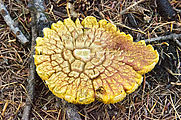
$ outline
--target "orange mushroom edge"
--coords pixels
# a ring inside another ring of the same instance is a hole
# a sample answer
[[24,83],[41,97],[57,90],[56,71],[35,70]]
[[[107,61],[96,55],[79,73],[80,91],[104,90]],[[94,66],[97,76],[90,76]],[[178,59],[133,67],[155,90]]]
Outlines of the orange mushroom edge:
[[106,104],[115,103],[121,101],[125,98],[127,94],[134,92],[142,82],[142,75],[150,71],[154,68],[157,63],[159,59],[159,55],[157,51],[150,45],[146,45],[144,41],[134,42],[132,36],[123,32],[120,32],[116,26],[104,20],[97,21],[95,17],[89,16],[82,20],[82,22],[78,19],[74,22],[69,18],[52,24],[51,28],[44,28],[44,37],[39,37],[36,39],[36,43],[34,59],[37,73],[45,83],[53,94],[60,98],[64,99],[69,102],[76,104],[88,104],[96,100],[101,101]]

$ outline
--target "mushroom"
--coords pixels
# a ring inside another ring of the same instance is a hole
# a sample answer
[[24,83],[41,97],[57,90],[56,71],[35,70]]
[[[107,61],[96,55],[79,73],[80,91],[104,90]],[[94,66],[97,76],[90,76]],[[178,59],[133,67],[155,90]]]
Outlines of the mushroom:
[[96,100],[101,101],[106,104],[115,103],[123,100],[126,96],[126,94],[129,94],[135,91],[142,82],[142,75],[152,70],[158,61],[159,60],[159,56],[156,50],[153,49],[152,45],[146,45],[144,41],[134,42],[132,36],[119,31],[116,26],[104,20],[97,21],[95,17],[87,16],[82,22],[78,19],[74,22],[69,18],[64,20],[64,22],[60,21],[52,24],[51,28],[44,28],[43,32],[45,37],[38,37],[36,40],[36,54],[34,57],[36,68],[37,73],[41,78],[45,82],[52,93],[58,97],[64,99],[69,102],[76,104],[88,104]]

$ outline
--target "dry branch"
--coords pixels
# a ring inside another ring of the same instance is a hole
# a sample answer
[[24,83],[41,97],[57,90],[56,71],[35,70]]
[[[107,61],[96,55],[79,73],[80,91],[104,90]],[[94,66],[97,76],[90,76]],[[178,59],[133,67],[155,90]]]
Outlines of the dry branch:
[[[35,43],[37,36],[36,26],[34,24],[31,28],[32,35],[31,50],[32,52],[30,58],[30,68],[29,73],[28,84],[27,91],[28,91],[26,100],[26,104],[24,108],[22,119],[23,120],[29,120],[30,113],[32,106],[32,102],[34,98],[34,92],[35,76],[35,66],[33,56],[35,54],[35,50],[34,49]],[[35,19],[37,18],[35,18],[33,13],[31,13],[32,22],[37,20]]]
[[[32,24],[31,33],[32,31],[32,37],[31,50],[32,52],[30,58],[30,69],[28,81],[28,85],[27,89],[28,93],[26,100],[26,104],[24,108],[22,119],[23,120],[29,120],[30,115],[32,106],[32,102],[34,98],[34,93],[35,79],[36,67],[35,67],[33,55],[35,54],[35,46],[34,48],[36,41],[36,39],[38,35],[37,31],[38,32],[42,31],[42,28],[41,23],[45,23],[47,20],[47,19],[43,12],[45,11],[45,9],[43,5],[44,1],[45,0],[30,0],[29,3],[31,6],[29,7],[31,12]],[[41,28],[37,27],[40,26]]]
[[122,15],[130,9],[140,3],[146,0],[138,0],[140,1],[136,2],[128,7],[128,8],[125,9],[120,12],[120,15]]
[[48,22],[49,22],[45,14],[44,0],[34,0],[34,4],[33,7],[35,7],[36,15],[37,24],[36,22],[37,28],[39,31],[37,31],[39,36],[42,36],[43,34],[42,29],[43,31],[43,28],[48,26]]
[[67,105],[66,110],[66,116],[68,120],[82,120],[79,114],[78,113],[77,107],[73,104],[69,103],[66,102],[66,107]]
[[0,12],[2,16],[4,19],[4,20],[8,26],[9,26],[11,30],[17,37],[20,43],[25,44],[27,44],[29,41],[24,35],[21,31],[15,24],[11,17],[10,17],[9,13],[4,5],[5,4],[1,1],[3,0],[0,0]]
[[143,40],[147,43],[156,41],[165,40],[172,40],[176,42],[179,47],[181,47],[181,42],[177,39],[181,39],[181,34],[174,34],[176,33],[164,36],[153,38]]
[[[24,108],[22,120],[29,120],[30,115],[32,106],[32,102],[34,98],[35,75],[36,71],[35,69],[36,69],[34,62],[34,60],[33,56],[35,53],[35,46],[34,48],[36,41],[36,39],[38,35],[37,31],[38,32],[42,31],[42,27],[43,27],[41,23],[45,23],[47,20],[47,19],[44,13],[45,9],[43,5],[44,5],[44,0],[30,0],[29,3],[31,6],[29,7],[31,11],[31,16],[33,25],[32,28],[32,36],[31,51],[32,51],[30,59],[31,63],[30,61],[30,71],[29,75],[30,73],[28,80],[28,97],[26,99],[26,106]],[[40,26],[41,28],[37,27]]]
[[[37,67],[35,67],[33,55],[35,54],[35,46],[34,48],[36,41],[36,39],[38,35],[37,34],[37,24],[32,24],[31,30],[32,34],[31,50],[32,52],[30,58],[30,68],[28,82],[27,91],[28,91],[26,100],[26,104],[24,108],[22,119],[23,120],[29,120],[30,115],[32,106],[32,103],[34,98],[34,94],[35,78],[35,72],[36,74],[35,68]],[[36,23],[37,19],[35,12],[35,11],[36,10],[32,11],[31,12],[32,23]],[[34,6],[34,1],[32,0],[32,1],[30,0],[30,1]]]

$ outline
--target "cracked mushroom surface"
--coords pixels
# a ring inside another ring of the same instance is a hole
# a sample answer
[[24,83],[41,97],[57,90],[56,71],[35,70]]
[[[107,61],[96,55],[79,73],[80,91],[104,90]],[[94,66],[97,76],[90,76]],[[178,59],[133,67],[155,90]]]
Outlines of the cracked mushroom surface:
[[81,23],[78,18],[74,23],[70,18],[64,20],[64,22],[60,21],[52,24],[51,28],[44,28],[44,37],[38,37],[36,40],[36,55],[34,55],[36,70],[41,79],[45,81],[49,88],[57,97],[62,98],[69,102],[76,104],[88,104],[92,102],[96,99],[106,104],[119,102],[123,100],[126,96],[126,94],[129,94],[135,91],[142,82],[142,75],[152,70],[158,61],[159,60],[159,56],[156,50],[155,51],[151,45],[146,45],[144,41],[134,42],[132,36],[119,31],[116,26],[104,20],[97,21],[95,17],[87,16]]

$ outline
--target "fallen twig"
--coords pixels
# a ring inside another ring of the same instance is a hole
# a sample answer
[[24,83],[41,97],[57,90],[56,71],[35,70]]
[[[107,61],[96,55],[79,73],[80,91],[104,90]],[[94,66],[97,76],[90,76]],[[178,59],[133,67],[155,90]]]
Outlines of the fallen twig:
[[[22,119],[23,120],[29,120],[30,113],[32,106],[32,102],[34,98],[34,92],[35,76],[35,66],[33,56],[35,53],[34,47],[35,45],[35,41],[37,37],[36,25],[34,24],[31,28],[32,35],[31,50],[32,52],[30,58],[30,68],[28,82],[27,93],[26,104],[24,108]],[[32,22],[36,21],[36,19],[33,13],[31,13]]]
[[[32,106],[32,102],[34,98],[34,94],[35,74],[36,70],[35,72],[35,67],[33,55],[35,54],[35,46],[34,48],[36,41],[36,39],[38,35],[37,34],[37,24],[32,24],[31,30],[32,34],[31,50],[32,52],[30,58],[30,70],[29,74],[28,83],[27,91],[28,91],[26,100],[26,104],[24,108],[22,119],[23,120],[29,120],[30,113]],[[32,11],[31,13],[32,23],[35,23],[36,19],[37,20],[36,16],[35,11]],[[30,1],[33,3],[34,3],[34,1]]]
[[176,39],[173,39],[180,48],[181,48],[181,43],[178,39],[174,38]]
[[43,28],[47,27],[49,24],[48,25],[49,22],[45,14],[44,0],[34,0],[34,4],[33,7],[35,7],[36,17],[37,21],[36,25],[37,23],[37,27],[38,31],[36,32],[38,32],[38,36],[43,36],[43,31],[42,33],[43,29]]
[[175,112],[175,118],[177,119],[178,117],[178,120],[181,120],[181,118],[178,112],[177,111],[177,110],[171,96],[170,94],[170,101],[173,108]]
[[123,27],[133,31],[138,32],[143,34],[147,34],[143,31],[138,29],[131,28],[121,23],[115,23],[115,25]]
[[181,83],[176,83],[178,82],[174,83],[176,82],[171,82],[172,85],[178,85],[179,86],[180,85],[181,87]]
[[47,19],[44,13],[42,13],[46,10],[45,9],[43,5],[44,4],[44,0],[30,0],[29,3],[32,6],[29,6],[31,12],[32,24],[33,25],[32,28],[32,38],[31,49],[32,53],[30,59],[31,63],[30,64],[30,71],[29,75],[30,73],[28,80],[28,97],[26,99],[26,106],[24,108],[22,120],[29,120],[30,112],[32,107],[32,103],[34,96],[34,89],[35,71],[36,73],[35,68],[35,66],[33,56],[35,53],[35,47],[34,47],[35,45],[37,36],[39,36],[39,34],[42,34],[42,30],[44,26],[41,24],[46,24],[44,23],[48,20]]
[[9,13],[4,5],[5,4],[1,1],[3,0],[0,0],[0,13],[4,19],[4,20],[8,26],[9,26],[11,30],[17,37],[20,43],[24,44],[24,45],[28,43],[29,41],[24,35],[21,31],[15,24],[11,17],[10,17]]
[[82,120],[79,114],[78,113],[77,109],[75,105],[70,103],[66,103],[66,107],[67,105],[66,110],[66,116],[68,120]]
[[120,12],[120,15],[122,15],[127,11],[138,4],[146,0],[138,0],[140,1],[136,2],[128,7],[128,8],[125,9]]
[[176,33],[164,36],[153,38],[143,40],[146,42],[146,43],[158,41],[163,40],[170,40],[168,39],[175,41],[180,48],[181,46],[181,41],[180,43],[178,39],[181,39],[181,34],[174,34]]

